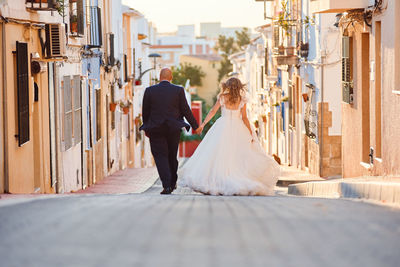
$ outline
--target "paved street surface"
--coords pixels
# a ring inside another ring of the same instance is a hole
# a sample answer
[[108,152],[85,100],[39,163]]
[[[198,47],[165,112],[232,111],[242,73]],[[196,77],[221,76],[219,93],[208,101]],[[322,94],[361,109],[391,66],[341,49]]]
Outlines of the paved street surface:
[[359,202],[344,200],[303,198],[280,195],[273,197],[215,197],[193,194],[188,190],[178,190],[174,196],[159,196],[160,187],[159,183],[143,194],[105,195],[72,195],[65,197],[45,199],[33,199],[28,202],[0,206],[0,266],[174,266],[380,266],[399,266],[400,256],[400,210]]

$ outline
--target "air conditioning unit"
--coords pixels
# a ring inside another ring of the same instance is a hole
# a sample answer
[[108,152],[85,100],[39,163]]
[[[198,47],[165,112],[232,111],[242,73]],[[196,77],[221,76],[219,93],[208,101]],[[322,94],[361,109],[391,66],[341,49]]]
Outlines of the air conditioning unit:
[[66,40],[65,25],[61,24],[46,24],[45,26],[46,38],[46,58],[63,58],[66,54]]

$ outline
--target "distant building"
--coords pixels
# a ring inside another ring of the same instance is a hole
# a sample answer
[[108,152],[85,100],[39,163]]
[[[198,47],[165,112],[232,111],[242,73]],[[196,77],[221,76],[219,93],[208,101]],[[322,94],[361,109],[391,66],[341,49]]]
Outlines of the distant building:
[[212,23],[208,22],[206,23],[200,23],[200,35],[209,39],[216,39],[221,33],[221,23],[219,22]]
[[178,31],[174,33],[164,33],[158,34],[156,44],[150,47],[151,52],[158,53],[162,56],[162,59],[159,61],[162,66],[170,67],[179,65],[181,55],[191,55],[214,54],[215,52],[213,49],[215,45],[215,40],[209,40],[203,37],[195,37],[195,25],[178,25]]
[[228,37],[236,37],[235,31],[236,32],[237,31],[241,32],[244,27],[221,27],[221,23],[219,22],[210,22],[206,23],[201,23],[200,26],[200,35],[208,39],[217,39],[219,35],[224,35]]
[[200,66],[202,70],[205,74],[205,78],[202,79],[202,85],[197,87],[196,90],[197,94],[206,101],[206,104],[210,106],[214,104],[214,97],[219,93],[218,71],[220,64],[221,57],[218,55],[209,55],[204,54],[200,55],[182,55],[180,58],[180,63],[184,64],[185,63]]

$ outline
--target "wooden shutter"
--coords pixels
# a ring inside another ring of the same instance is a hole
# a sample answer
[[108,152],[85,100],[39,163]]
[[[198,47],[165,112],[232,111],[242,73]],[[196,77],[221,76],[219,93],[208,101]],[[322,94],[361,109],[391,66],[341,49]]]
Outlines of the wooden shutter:
[[124,54],[124,81],[127,82],[128,82],[128,68],[127,64],[128,66],[127,56],[128,55]]
[[73,102],[74,110],[73,120],[74,128],[73,126],[74,134],[74,143],[75,145],[81,142],[82,138],[82,128],[81,124],[82,120],[82,115],[81,111],[82,111],[81,90],[81,84],[80,75],[74,75],[73,78],[73,94],[74,104]]
[[64,149],[67,150],[72,147],[72,130],[73,126],[72,115],[72,103],[71,84],[71,80],[70,76],[64,76],[63,80],[63,84],[64,88],[63,87],[64,107],[64,139]]
[[16,43],[17,71],[17,82],[18,116],[18,139],[19,147],[30,140],[29,107],[29,97],[28,60],[28,50],[27,43],[17,42]]
[[109,37],[110,46],[109,57],[109,65],[114,65],[115,61],[114,52],[114,34],[110,34]]
[[98,89],[96,90],[95,90],[96,112],[95,110],[96,118],[96,141],[99,141],[101,138],[101,91],[102,90]]
[[279,26],[277,25],[275,25],[273,29],[274,41],[274,46],[276,49],[279,45],[279,38],[280,40],[279,35]]
[[102,46],[103,42],[102,44],[102,28],[101,21],[102,23],[101,16],[101,8],[97,7],[97,15],[98,13],[97,17],[98,27],[99,43],[99,46]]
[[78,34],[83,35],[84,33],[84,24],[85,20],[84,11],[84,0],[77,0],[77,18]]
[[101,9],[98,7],[90,7],[90,17],[91,23],[90,28],[91,46],[94,47],[101,47],[102,43],[102,39],[101,20]]

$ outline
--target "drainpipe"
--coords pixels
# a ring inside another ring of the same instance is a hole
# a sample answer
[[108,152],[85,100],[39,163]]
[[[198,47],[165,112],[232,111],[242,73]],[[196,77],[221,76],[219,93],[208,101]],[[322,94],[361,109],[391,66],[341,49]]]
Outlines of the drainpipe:
[[9,192],[9,179],[8,156],[8,145],[7,141],[8,131],[7,108],[7,87],[8,89],[7,82],[7,65],[6,54],[7,56],[6,49],[6,24],[3,20],[2,25],[2,63],[3,69],[2,67],[3,89],[3,124],[4,134],[3,138],[4,148],[3,154],[4,152],[4,190],[5,192]]
[[323,65],[325,61],[325,51],[321,51],[321,87],[320,85],[321,91],[321,111],[320,113],[321,117],[319,142],[320,150],[320,163],[319,170],[320,176],[322,176],[323,164],[323,132],[323,113],[324,93],[324,65]]

